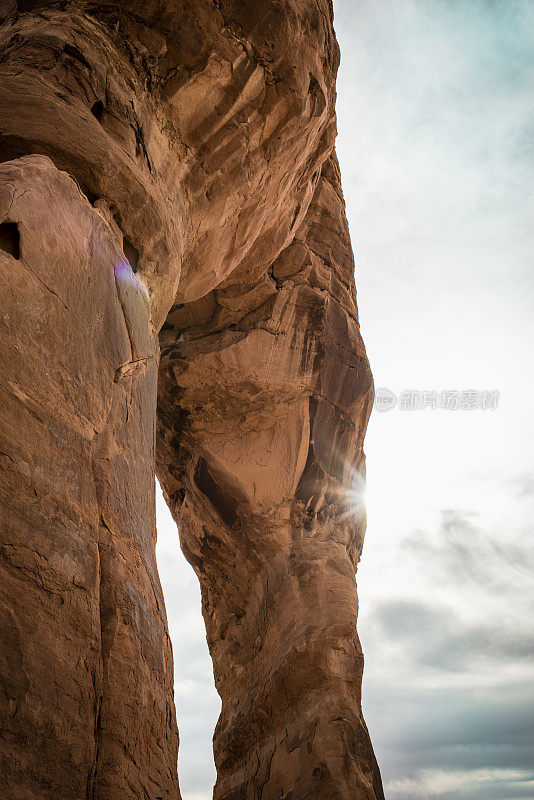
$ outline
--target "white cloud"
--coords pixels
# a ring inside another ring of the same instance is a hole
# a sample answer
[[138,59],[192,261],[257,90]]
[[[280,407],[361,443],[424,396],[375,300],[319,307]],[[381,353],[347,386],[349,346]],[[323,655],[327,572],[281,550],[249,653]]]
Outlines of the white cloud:
[[513,790],[519,784],[520,789],[534,789],[534,780],[531,773],[519,770],[501,769],[455,770],[434,770],[419,770],[415,777],[393,780],[384,787],[388,797],[392,800],[430,800],[452,793],[461,792],[465,793],[474,789],[484,791],[490,786],[504,783]]

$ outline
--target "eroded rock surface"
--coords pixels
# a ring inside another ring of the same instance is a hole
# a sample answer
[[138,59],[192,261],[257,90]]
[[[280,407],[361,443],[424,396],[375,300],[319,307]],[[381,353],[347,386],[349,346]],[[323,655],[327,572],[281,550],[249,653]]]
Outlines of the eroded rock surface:
[[362,443],[372,399],[372,380],[359,332],[354,298],[353,267],[335,158],[323,165],[313,200],[292,244],[280,255],[255,291],[229,287],[216,293],[211,320],[182,329],[166,326],[161,333],[162,352],[158,424],[158,472],[181,531],[182,547],[201,581],[204,615],[217,686],[224,705],[214,738],[218,773],[215,798],[297,797],[352,798],[380,797],[378,774],[360,708],[362,657],[356,633],[357,602],[354,574],[363,543],[364,521],[361,495],[364,467]]
[[0,662],[0,789],[8,800],[179,798],[176,765],[178,740],[172,695],[172,657],[155,561],[154,465],[179,528],[182,548],[200,578],[209,646],[223,706],[215,737],[218,800],[300,800],[306,798],[377,800],[384,795],[359,703],[363,660],[356,633],[357,607],[355,573],[366,527],[360,492],[364,478],[363,438],[372,401],[372,380],[358,326],[352,256],[335,153],[335,80],[338,58],[329,0],[150,0],[142,2],[34,2],[0,3],[0,225],[2,402],[0,406],[0,487],[2,502],[0,625],[3,647]]
[[0,249],[2,398],[0,404],[2,517],[0,603],[3,658],[0,662],[1,690],[0,784],[2,798],[60,798],[177,797],[177,737],[172,699],[172,655],[155,559],[153,455],[158,354],[145,292],[126,261],[116,235],[69,178],[43,156],[29,156],[0,165],[0,220],[7,218],[20,237],[15,253]]

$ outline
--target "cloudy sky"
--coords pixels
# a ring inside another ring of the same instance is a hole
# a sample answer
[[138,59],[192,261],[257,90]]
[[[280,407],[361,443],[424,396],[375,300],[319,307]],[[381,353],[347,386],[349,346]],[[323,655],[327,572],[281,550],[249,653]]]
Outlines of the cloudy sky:
[[[356,261],[361,324],[377,386],[395,395],[396,407],[373,413],[367,439],[369,530],[358,576],[360,603],[359,629],[365,653],[364,709],[383,775],[387,800],[516,800],[534,797],[534,496],[532,344],[534,329],[534,0],[335,0],[336,28],[343,55],[338,87],[339,153]],[[175,651],[177,709],[181,735],[180,776],[184,800],[209,800],[214,779],[211,738],[219,708],[206,647],[196,577],[179,552],[175,528],[160,496],[158,500],[158,557]],[[482,405],[484,391],[500,393],[497,408],[443,409],[441,392],[473,393],[447,396],[469,405]],[[401,408],[424,401],[428,408]]]

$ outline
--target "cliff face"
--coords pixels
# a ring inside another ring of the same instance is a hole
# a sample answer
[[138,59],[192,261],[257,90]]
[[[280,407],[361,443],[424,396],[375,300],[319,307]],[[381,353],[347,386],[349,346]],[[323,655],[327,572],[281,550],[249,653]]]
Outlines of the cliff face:
[[0,164],[0,218],[10,219],[12,237],[5,236],[0,257],[2,309],[1,357],[3,374],[0,409],[2,477],[1,483],[2,513],[0,608],[3,658],[0,662],[2,723],[0,784],[4,798],[156,797],[176,796],[177,737],[172,700],[172,657],[155,560],[154,489],[153,467],[158,347],[150,323],[147,297],[123,255],[118,239],[69,177],[40,155]]
[[328,0],[84,2],[38,2],[0,3],[0,235],[2,396],[0,407],[0,487],[2,502],[0,609],[0,705],[2,716],[0,787],[5,798],[178,798],[176,758],[178,741],[172,696],[172,659],[154,553],[154,464],[179,528],[182,548],[200,579],[208,640],[223,706],[214,741],[218,774],[214,797],[229,800],[332,798],[375,800],[384,796],[360,706],[362,658],[356,632],[357,601],[354,575],[366,527],[360,494],[364,475],[363,439],[372,400],[372,381],[358,326],[351,250],[335,153],[335,78],[339,58]]

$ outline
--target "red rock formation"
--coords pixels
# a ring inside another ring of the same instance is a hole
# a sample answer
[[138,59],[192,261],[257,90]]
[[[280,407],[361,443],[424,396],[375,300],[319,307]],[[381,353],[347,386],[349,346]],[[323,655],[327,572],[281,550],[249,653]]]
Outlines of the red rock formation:
[[157,471],[180,529],[182,548],[199,576],[210,649],[223,708],[215,736],[218,799],[382,798],[380,779],[359,705],[362,658],[356,634],[355,570],[363,542],[364,520],[359,494],[364,472],[362,445],[372,397],[372,381],[358,327],[352,257],[335,155],[335,79],[338,57],[328,0],[85,2],[38,2],[0,3],[0,244],[3,401],[0,407],[0,488],[4,515],[1,542],[0,622],[4,656],[0,663],[2,727],[0,785],[5,798],[178,798],[171,654],[154,554],[154,456],[158,359],[154,330],[160,329]]
[[3,366],[2,399],[0,404],[2,520],[0,602],[3,659],[0,663],[2,724],[0,784],[2,798],[60,798],[177,797],[177,737],[172,699],[172,657],[155,558],[154,489],[153,466],[157,368],[158,358],[146,294],[122,253],[118,237],[65,173],[41,156],[28,156],[0,165],[0,216],[21,237],[16,248],[5,241],[0,256],[2,311],[1,361]]

